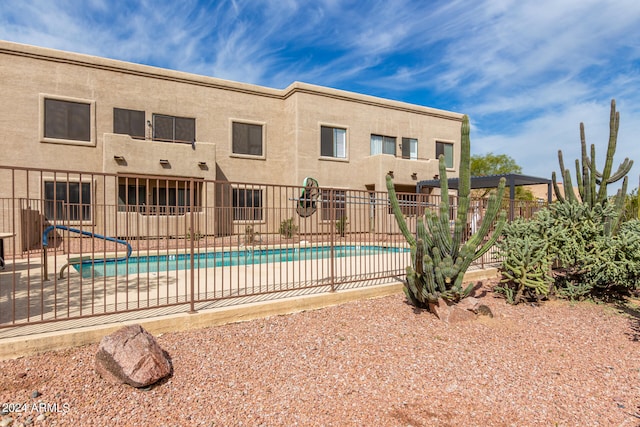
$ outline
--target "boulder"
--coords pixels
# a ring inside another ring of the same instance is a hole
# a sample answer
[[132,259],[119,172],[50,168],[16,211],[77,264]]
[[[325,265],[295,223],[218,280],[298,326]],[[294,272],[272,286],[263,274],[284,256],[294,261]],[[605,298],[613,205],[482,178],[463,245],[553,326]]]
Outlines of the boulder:
[[102,378],[114,383],[124,383],[136,387],[144,387],[153,384],[169,375],[172,369],[168,355],[161,348],[153,336],[139,325],[131,325],[118,330],[112,334],[106,336],[102,339],[95,357],[95,369]]
[[467,309],[461,308],[454,304],[451,308],[448,318],[448,323],[455,323],[473,320],[476,318],[476,314],[472,311]]
[[457,307],[461,309],[468,310],[474,313],[478,313],[478,308],[480,304],[479,300],[476,298],[471,296],[467,296],[469,297],[464,298],[457,303]]
[[488,306],[484,305],[479,305],[477,311],[478,314],[490,317],[491,318],[495,317],[494,316],[491,309]]
[[449,315],[450,311],[450,307],[447,303],[443,298],[438,298],[437,302],[429,302],[429,311],[434,314],[441,320],[447,322]]
[[454,323],[471,320],[475,320],[479,302],[476,298],[468,297],[463,299],[456,304],[449,303],[440,297],[436,303],[429,302],[429,311],[434,314],[441,320],[448,323]]

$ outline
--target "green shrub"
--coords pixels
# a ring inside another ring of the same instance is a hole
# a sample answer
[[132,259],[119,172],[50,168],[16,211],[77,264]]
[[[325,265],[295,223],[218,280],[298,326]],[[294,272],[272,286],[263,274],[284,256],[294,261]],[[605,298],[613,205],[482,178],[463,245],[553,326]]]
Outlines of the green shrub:
[[348,224],[348,218],[345,216],[336,221],[336,230],[339,235],[339,236],[344,237],[345,235]]
[[297,225],[295,223],[293,218],[290,218],[286,219],[281,222],[279,231],[282,236],[288,239],[291,238],[297,233],[298,229]]
[[637,282],[640,277],[640,221],[634,220],[620,224],[618,233],[612,234],[609,226],[616,221],[616,208],[610,203],[592,208],[587,205],[573,202],[560,202],[542,210],[532,220],[518,220],[506,226],[498,246],[499,254],[504,260],[501,267],[503,278],[501,285],[495,290],[504,294],[508,302],[515,304],[523,301],[543,298],[552,295],[572,299],[579,299],[591,297],[607,298],[619,296],[637,288]]

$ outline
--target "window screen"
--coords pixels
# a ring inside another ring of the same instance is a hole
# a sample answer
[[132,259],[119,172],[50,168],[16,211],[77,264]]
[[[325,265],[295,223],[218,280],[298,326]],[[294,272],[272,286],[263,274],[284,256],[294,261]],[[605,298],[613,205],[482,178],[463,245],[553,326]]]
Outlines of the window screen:
[[84,141],[90,141],[91,137],[91,109],[90,104],[86,103],[75,102],[51,99],[45,99],[44,136],[48,138],[62,139]]
[[114,113],[113,132],[117,134],[127,134],[133,138],[144,139],[145,137],[145,112],[142,111],[114,108]]
[[195,130],[195,119],[155,114],[153,116],[153,139],[156,140],[171,142],[186,142],[190,143],[194,141],[196,137]]
[[259,156],[263,156],[263,132],[262,125],[241,123],[234,122],[232,126],[232,144],[233,153]]

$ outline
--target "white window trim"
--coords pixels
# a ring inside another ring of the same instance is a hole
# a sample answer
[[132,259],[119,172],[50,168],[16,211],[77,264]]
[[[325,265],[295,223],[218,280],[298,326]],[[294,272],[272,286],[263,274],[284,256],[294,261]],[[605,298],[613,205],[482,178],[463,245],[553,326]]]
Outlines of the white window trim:
[[[240,158],[258,160],[266,160],[267,138],[267,122],[261,121],[250,120],[235,118],[229,118],[229,157]],[[254,125],[260,125],[262,128],[262,155],[256,155],[237,153],[233,153],[233,124],[235,123],[247,124]]]
[[[453,158],[452,161],[453,165],[451,168],[447,167],[447,171],[455,171],[456,169],[456,158],[455,151],[456,141],[453,140],[441,139],[438,138],[434,140],[434,146],[433,144],[434,151],[433,151],[435,154],[435,150],[437,143],[441,143],[448,144],[452,145],[452,154]],[[438,160],[438,158],[435,159]]]
[[349,162],[349,151],[350,145],[349,138],[349,127],[344,125],[332,123],[323,122],[319,122],[317,127],[318,131],[318,146],[316,146],[320,148],[317,152],[321,152],[321,128],[324,127],[336,128],[345,130],[345,157],[324,156],[320,155],[318,158],[319,160],[328,161],[345,162]]
[[[95,100],[63,96],[40,93],[39,96],[39,131],[40,141],[44,143],[49,143],[82,146],[91,146],[95,147],[97,145],[96,138],[96,133]],[[51,138],[45,137],[45,99],[82,103],[90,105],[90,141],[82,141],[65,139]]]

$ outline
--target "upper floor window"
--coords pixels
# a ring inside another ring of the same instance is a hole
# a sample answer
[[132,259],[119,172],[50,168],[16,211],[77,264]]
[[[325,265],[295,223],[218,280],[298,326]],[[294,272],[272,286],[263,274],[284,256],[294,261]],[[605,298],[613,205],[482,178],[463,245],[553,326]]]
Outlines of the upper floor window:
[[176,117],[167,115],[153,114],[153,139],[156,140],[168,142],[176,142],[191,143],[196,140],[195,118]]
[[402,138],[402,158],[414,160],[417,160],[418,156],[418,140],[413,138]]
[[145,139],[145,112],[143,111],[125,109],[117,108],[113,108],[113,132],[117,134],[126,134],[137,139]]
[[71,98],[56,98],[45,95],[41,95],[41,116],[42,118],[41,137],[44,142],[79,144],[84,144],[88,143],[95,144],[93,127],[94,109],[94,102],[86,100]]
[[321,156],[326,157],[330,157],[346,159],[347,148],[346,145],[346,129],[325,126],[321,126]]
[[44,205],[45,217],[49,220],[78,221],[86,221],[91,220],[91,184],[87,182],[46,181],[44,181]]
[[396,155],[396,138],[394,137],[378,135],[371,134],[371,155],[382,154],[387,154]]
[[450,169],[454,168],[453,149],[453,144],[449,143],[440,142],[436,142],[436,158],[441,157],[439,156],[444,154],[446,167]]
[[256,156],[263,156],[263,126],[259,124],[253,124],[234,122],[232,124],[232,153],[237,154]]

